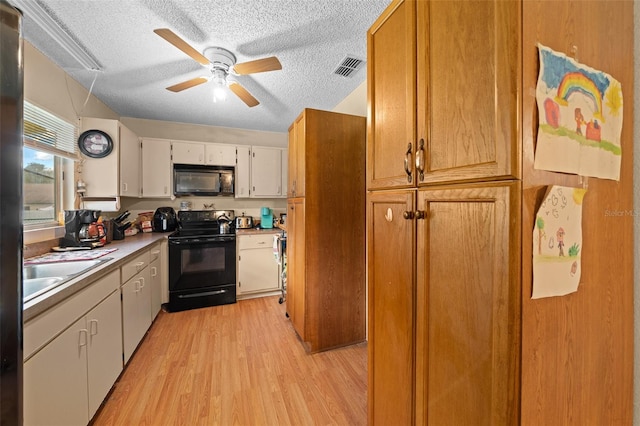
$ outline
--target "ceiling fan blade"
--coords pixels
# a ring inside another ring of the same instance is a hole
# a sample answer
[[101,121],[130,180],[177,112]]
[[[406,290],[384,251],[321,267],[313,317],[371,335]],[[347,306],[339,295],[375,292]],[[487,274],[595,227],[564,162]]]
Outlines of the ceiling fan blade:
[[209,80],[208,79],[204,77],[199,77],[183,82],[182,82],[166,88],[166,89],[171,91],[174,92],[179,92],[186,89],[205,83]]
[[242,75],[271,71],[277,70],[281,70],[282,66],[277,57],[273,56],[271,57],[265,58],[246,62],[237,64],[236,63],[233,67],[236,73]]
[[192,47],[172,31],[170,29],[162,28],[160,29],[155,29],[154,32],[161,37],[179,49],[199,63],[206,66],[210,64],[210,61],[199,52]]
[[229,83],[229,89],[235,94],[249,107],[253,107],[259,104],[259,101],[255,98],[242,86],[236,82]]

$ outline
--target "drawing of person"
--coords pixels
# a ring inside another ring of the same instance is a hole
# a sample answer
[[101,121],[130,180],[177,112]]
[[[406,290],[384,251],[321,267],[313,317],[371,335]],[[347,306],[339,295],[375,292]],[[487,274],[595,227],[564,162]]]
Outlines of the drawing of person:
[[556,234],[556,238],[558,243],[559,252],[559,256],[564,256],[564,250],[563,252],[564,243],[563,238],[565,233],[564,229],[561,227],[557,230]]
[[583,115],[582,116],[581,110],[580,108],[576,108],[574,112],[575,113],[576,129],[576,133],[580,135],[582,135],[581,126],[586,123],[586,122]]

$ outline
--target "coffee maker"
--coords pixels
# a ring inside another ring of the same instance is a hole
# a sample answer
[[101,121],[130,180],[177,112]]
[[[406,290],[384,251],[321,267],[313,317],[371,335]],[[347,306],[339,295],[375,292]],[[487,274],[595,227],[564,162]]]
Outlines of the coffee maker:
[[104,245],[104,227],[97,223],[101,211],[97,210],[92,210],[83,209],[79,210],[65,210],[65,235],[60,241],[61,247],[85,247],[90,248],[99,247]]

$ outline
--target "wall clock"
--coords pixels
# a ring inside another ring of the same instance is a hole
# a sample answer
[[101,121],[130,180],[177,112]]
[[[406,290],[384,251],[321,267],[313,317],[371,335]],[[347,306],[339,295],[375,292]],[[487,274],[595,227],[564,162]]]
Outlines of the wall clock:
[[113,141],[107,133],[99,130],[88,130],[81,134],[78,139],[78,145],[81,152],[85,155],[94,158],[101,158],[105,157],[111,153],[113,149]]

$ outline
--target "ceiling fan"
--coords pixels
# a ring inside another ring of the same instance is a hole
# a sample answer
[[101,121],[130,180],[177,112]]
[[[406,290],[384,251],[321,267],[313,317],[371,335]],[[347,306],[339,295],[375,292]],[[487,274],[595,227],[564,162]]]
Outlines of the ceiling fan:
[[227,79],[228,75],[244,75],[283,69],[278,59],[274,56],[242,63],[236,63],[236,56],[228,50],[221,47],[207,47],[202,54],[195,49],[169,29],[163,28],[153,30],[158,35],[182,51],[200,64],[209,68],[210,76],[194,78],[165,88],[173,92],[177,92],[205,83],[211,80],[220,88],[226,86],[248,106],[253,107],[259,104],[258,100],[254,97],[241,85],[236,81]]

